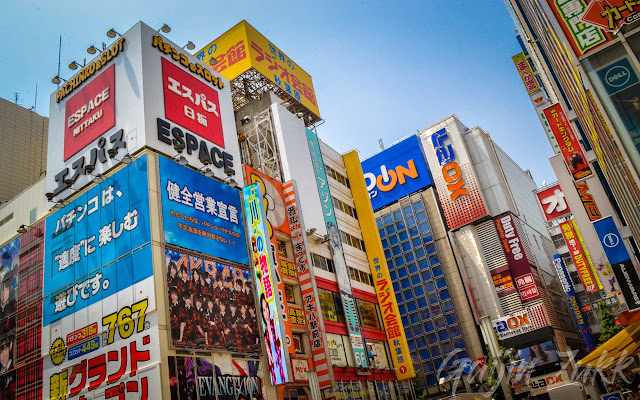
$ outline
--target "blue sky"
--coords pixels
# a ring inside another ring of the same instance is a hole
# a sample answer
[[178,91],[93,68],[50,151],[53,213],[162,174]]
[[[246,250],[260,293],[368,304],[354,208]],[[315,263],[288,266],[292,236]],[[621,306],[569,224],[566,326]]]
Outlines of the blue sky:
[[140,19],[156,28],[166,23],[173,29],[167,36],[176,43],[194,42],[199,49],[244,18],[312,76],[320,111],[326,123],[317,129],[320,138],[341,152],[357,148],[362,159],[378,151],[378,138],[386,145],[455,113],[468,127],[481,126],[524,169],[530,169],[538,185],[556,180],[548,160],[553,153],[511,60],[520,50],[514,34],[515,28],[502,1],[431,0],[402,2],[370,1],[248,1],[132,1],[82,2],[61,0],[54,2],[15,1],[5,3],[0,18],[0,31],[4,61],[0,67],[0,97],[13,101],[15,92],[19,93],[19,103],[28,108],[34,105],[35,86],[38,85],[37,113],[48,116],[49,95],[56,88],[50,81],[57,71],[59,35],[62,35],[62,77],[72,76],[67,66],[74,59],[82,63],[87,47],[109,41],[105,34],[111,27],[122,33]]

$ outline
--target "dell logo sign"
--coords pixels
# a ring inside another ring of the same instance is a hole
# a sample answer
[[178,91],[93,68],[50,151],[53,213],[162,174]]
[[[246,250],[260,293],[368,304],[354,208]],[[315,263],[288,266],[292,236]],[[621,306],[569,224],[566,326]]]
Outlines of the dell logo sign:
[[603,244],[609,248],[613,248],[617,246],[619,242],[619,238],[616,234],[612,233],[607,233],[603,238]]
[[607,83],[611,86],[616,88],[623,86],[628,82],[630,78],[630,74],[628,69],[625,66],[619,65],[610,69],[606,74],[605,78]]
[[398,184],[402,185],[406,183],[407,177],[414,179],[418,177],[418,172],[416,168],[414,160],[409,159],[406,167],[399,165],[393,169],[389,169],[384,164],[380,166],[380,174],[376,176],[374,173],[370,172],[364,174],[365,181],[370,198],[376,197],[378,193],[376,188],[383,192],[388,192],[394,189]]

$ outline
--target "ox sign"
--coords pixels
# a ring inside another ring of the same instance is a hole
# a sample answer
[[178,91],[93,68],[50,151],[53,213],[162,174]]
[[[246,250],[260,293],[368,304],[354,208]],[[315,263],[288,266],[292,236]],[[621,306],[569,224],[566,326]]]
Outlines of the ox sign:
[[542,304],[538,304],[523,311],[496,319],[492,321],[493,327],[500,340],[502,340],[536,330],[550,325]]

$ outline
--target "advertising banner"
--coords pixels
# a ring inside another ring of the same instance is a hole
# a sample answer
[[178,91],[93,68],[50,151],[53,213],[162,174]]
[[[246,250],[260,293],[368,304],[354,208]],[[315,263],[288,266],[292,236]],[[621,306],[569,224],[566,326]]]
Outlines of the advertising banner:
[[276,291],[273,264],[270,260],[271,255],[269,250],[266,217],[263,206],[264,202],[260,187],[256,183],[243,188],[244,207],[247,227],[249,233],[252,252],[252,261],[251,266],[254,272],[257,286],[257,294],[259,298],[259,309],[266,348],[266,353],[272,385],[279,385],[290,381],[287,362],[288,358],[287,346],[284,340],[284,327],[281,322],[282,316],[281,309]]
[[251,273],[246,267],[242,267],[212,258],[196,256],[176,249],[167,248],[165,250],[165,260],[167,268],[167,281],[171,339],[173,347],[192,349],[220,349],[226,346],[236,351],[255,351],[260,344],[257,317]]
[[544,109],[544,113],[553,132],[558,141],[559,145],[567,166],[576,181],[592,175],[592,173],[585,155],[566,115],[560,104],[556,104]]
[[[371,203],[367,201],[367,194],[368,188],[365,184],[357,152],[353,151],[343,156],[351,188],[363,238],[367,252],[367,256],[380,309],[389,347],[391,351],[392,359],[398,381],[413,378],[415,373],[393,287],[380,237],[378,233]],[[420,152],[421,147],[417,147]]]
[[19,257],[21,245],[21,237],[17,237],[0,248],[0,361],[0,399],[5,395],[9,398],[15,394],[16,384],[15,376],[17,343],[16,338],[16,314],[18,310],[18,301],[20,293],[18,291],[18,276],[21,269]]
[[530,390],[530,394],[533,396],[537,396],[548,391],[548,390],[571,383],[571,381],[567,371],[564,370],[545,375],[530,378],[529,384]]
[[585,321],[580,309],[581,307],[568,274],[561,257],[555,253],[553,261],[563,289],[567,295],[567,301],[577,323],[588,353],[595,350],[595,342],[590,332],[588,325]]
[[625,24],[629,24],[640,20],[640,4],[623,0],[591,0],[586,10],[582,16],[583,23],[589,23],[605,29],[612,32],[617,31]]
[[589,192],[589,186],[586,180],[579,182],[574,182],[574,184],[590,221],[596,221],[602,218],[602,216],[593,196]]
[[361,162],[366,186],[373,210],[379,209],[397,200],[432,184],[426,161],[422,149],[421,139],[417,136],[414,135]]
[[306,232],[297,201],[297,189],[294,181],[289,181],[284,184],[285,205],[288,224],[290,230],[296,268],[301,290],[303,304],[307,325],[316,373],[320,389],[326,389],[333,386],[333,375],[328,363],[328,354],[327,339],[324,333],[324,323],[318,300],[317,290],[310,260],[310,254],[308,250]]
[[491,274],[492,278],[497,294],[499,298],[515,293],[517,290],[515,286],[511,275],[509,271],[509,266],[492,270],[491,269]]
[[553,13],[565,36],[569,42],[577,58],[584,54],[591,51],[602,44],[607,42],[611,37],[603,29],[591,23],[584,21],[584,16],[587,11],[587,5],[595,0],[574,0],[570,3],[571,7],[566,6],[567,3],[560,0],[546,0],[549,7]]
[[367,367],[368,363],[361,332],[361,327],[354,297],[352,291],[348,269],[343,251],[341,236],[338,227],[324,164],[317,135],[310,130],[306,129],[307,140],[315,173],[318,190],[323,209],[325,223],[329,237],[329,242],[336,274],[348,330],[357,367]]
[[[284,196],[281,183],[256,170],[248,165],[244,165],[244,172],[247,185],[254,184],[258,184],[263,194],[265,212],[270,244],[271,259],[279,300],[281,308],[282,320],[285,328],[286,342],[289,354],[295,354],[295,349],[293,341],[293,336],[291,328],[290,312],[285,295],[285,287],[283,279],[284,274],[278,250],[278,245],[275,230],[285,234],[289,234],[289,228],[285,217]],[[294,269],[294,279],[296,278]]]
[[318,117],[320,116],[311,76],[247,22],[243,20],[195,54],[197,58],[211,66],[214,70],[231,80],[253,68],[265,77],[273,84],[294,98]]
[[616,278],[620,286],[621,291],[630,311],[640,308],[640,278],[636,269],[631,260],[622,238],[613,218],[610,216],[594,222],[594,227],[603,246],[606,255],[610,262]]
[[540,88],[532,71],[528,63],[525,55],[521,52],[512,57],[514,63],[528,94],[530,95],[540,90]]
[[595,279],[587,261],[584,253],[579,243],[572,225],[571,221],[566,221],[559,224],[564,238],[570,253],[585,289],[585,293],[592,293],[598,291],[598,287]]
[[205,251],[209,254],[248,266],[248,260],[242,214],[241,201],[239,191],[224,184],[163,157],[159,157],[161,195],[165,242],[174,245],[194,250]]
[[594,280],[599,290],[603,290],[604,289],[599,276],[592,260],[592,258],[579,230],[577,225],[575,219],[571,219],[571,223],[576,237],[580,246],[584,252],[585,258],[594,278]]
[[530,265],[521,243],[514,219],[513,215],[508,212],[493,219],[504,251],[512,278],[515,282],[522,301],[527,302],[540,298],[539,291],[532,274]]
[[499,338],[499,340],[502,340],[516,336],[539,329],[550,326],[543,304],[538,304],[515,314],[502,317],[492,320],[493,327]]
[[536,191],[536,195],[547,221],[550,221],[568,214],[571,212],[561,188],[559,184],[558,183],[538,191]]
[[437,189],[438,195],[449,229],[454,230],[488,215],[481,191],[476,179],[468,156],[465,152],[465,142],[459,134],[450,134],[446,127],[432,134],[428,140],[430,149],[426,153],[433,172],[433,178]]

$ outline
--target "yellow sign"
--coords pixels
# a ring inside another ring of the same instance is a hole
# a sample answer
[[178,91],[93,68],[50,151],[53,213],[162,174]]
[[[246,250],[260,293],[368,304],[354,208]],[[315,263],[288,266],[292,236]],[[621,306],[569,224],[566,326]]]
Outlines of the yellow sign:
[[582,237],[578,229],[575,219],[571,219],[571,223],[573,227],[579,242],[585,254],[589,267],[591,270],[599,290],[603,290],[603,287],[596,269],[593,263],[590,255]]
[[[243,20],[197,53],[197,58],[206,63],[229,80],[232,80],[248,70],[253,68],[295,99],[317,116],[320,116],[311,76],[307,73],[247,22]],[[209,61],[215,58],[214,63]]]
[[528,94],[532,94],[540,90],[540,88],[523,52],[511,57],[525,86],[527,90]]
[[356,151],[352,151],[342,156],[345,164],[364,241],[376,291],[378,301],[382,316],[396,374],[398,381],[413,378],[415,373],[397,303],[381,242],[376,225],[372,207],[369,198],[360,161]]

